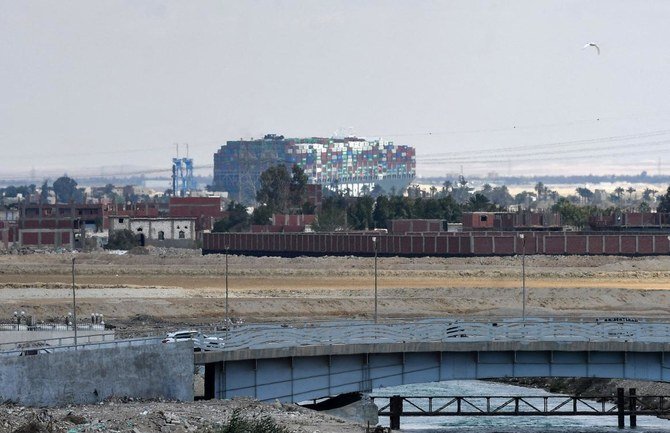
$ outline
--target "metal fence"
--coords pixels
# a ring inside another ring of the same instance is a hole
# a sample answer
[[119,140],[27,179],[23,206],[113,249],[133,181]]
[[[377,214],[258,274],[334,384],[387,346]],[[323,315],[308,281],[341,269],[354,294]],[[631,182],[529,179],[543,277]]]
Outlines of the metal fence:
[[554,341],[561,342],[572,341],[595,342],[651,342],[670,343],[670,323],[617,320],[612,321],[602,320],[571,322],[527,318],[526,321],[515,319],[482,322],[441,319],[429,319],[410,322],[401,322],[376,324],[368,322],[342,322],[295,325],[247,324],[230,329],[227,333],[218,333],[217,336],[225,339],[225,346],[220,350],[234,350],[244,348],[263,348],[320,345],[387,343],[466,341],[473,342],[514,341]]
[[[396,321],[375,324],[367,321],[350,321],[279,324],[240,324],[232,326],[226,331],[207,333],[211,337],[218,337],[223,344],[202,350],[217,350],[230,351],[242,349],[252,349],[355,344],[433,342],[511,342],[518,341],[529,342],[536,341],[573,342],[645,342],[670,343],[670,323],[621,318],[572,321],[540,318],[528,318],[524,321],[520,319],[507,319],[483,321],[444,319],[427,319],[411,321]],[[153,337],[108,341],[110,334],[79,335],[78,346],[85,349],[127,344],[151,344],[161,342],[161,337]],[[19,352],[27,347],[43,347],[48,344],[50,351],[62,348],[69,350],[74,347],[71,336],[57,338],[0,344],[0,351]]]

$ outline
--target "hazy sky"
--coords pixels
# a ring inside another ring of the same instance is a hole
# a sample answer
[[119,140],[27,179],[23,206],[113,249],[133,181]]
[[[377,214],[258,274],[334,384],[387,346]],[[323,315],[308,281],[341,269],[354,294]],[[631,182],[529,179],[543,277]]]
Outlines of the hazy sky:
[[[336,134],[380,136],[417,147],[418,174],[439,176],[447,172],[519,174],[641,172],[670,174],[670,1],[471,1],[140,1],[60,1],[0,0],[0,179],[35,172],[37,177],[127,172],[146,167],[169,169],[176,143],[188,143],[196,166],[211,166],[213,153],[227,140],[277,133],[289,136],[329,136]],[[599,56],[594,48],[581,49],[589,41],[602,48]]]

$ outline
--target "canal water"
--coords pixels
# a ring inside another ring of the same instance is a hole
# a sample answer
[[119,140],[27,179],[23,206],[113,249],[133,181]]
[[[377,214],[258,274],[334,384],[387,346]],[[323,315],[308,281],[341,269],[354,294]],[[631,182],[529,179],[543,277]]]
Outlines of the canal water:
[[[629,417],[626,417],[626,429],[618,430],[616,413],[610,416],[558,416],[544,417],[540,416],[526,417],[513,416],[473,417],[401,417],[401,432],[424,433],[463,432],[468,433],[594,433],[633,431],[643,433],[670,433],[670,421],[650,416],[637,416],[637,429],[629,429]],[[432,396],[560,396],[538,389],[534,389],[483,381],[467,380],[422,384],[416,384],[376,389],[371,395],[378,397],[397,395]],[[380,417],[379,424],[389,427],[389,417]],[[389,400],[374,400],[379,407]],[[438,402],[433,403],[434,408]]]

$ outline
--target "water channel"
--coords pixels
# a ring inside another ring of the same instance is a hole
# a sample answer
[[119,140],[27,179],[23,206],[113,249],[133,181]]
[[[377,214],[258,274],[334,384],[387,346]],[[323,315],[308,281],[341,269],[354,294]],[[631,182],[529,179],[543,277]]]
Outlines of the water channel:
[[[617,417],[614,413],[612,416],[558,416],[544,417],[540,416],[526,417],[517,416],[473,417],[450,416],[418,417],[401,417],[401,432],[426,433],[463,432],[468,433],[594,433],[629,431],[644,433],[658,432],[663,433],[670,433],[670,421],[651,416],[637,416],[637,428],[633,430],[628,427],[629,420],[626,416],[626,427],[623,431],[617,428]],[[372,396],[412,395],[455,396],[557,396],[561,394],[552,394],[542,390],[475,380],[464,380],[422,384],[404,385],[373,390]],[[388,427],[389,423],[388,417],[380,417],[379,424]],[[377,405],[384,404],[387,400],[376,401]]]

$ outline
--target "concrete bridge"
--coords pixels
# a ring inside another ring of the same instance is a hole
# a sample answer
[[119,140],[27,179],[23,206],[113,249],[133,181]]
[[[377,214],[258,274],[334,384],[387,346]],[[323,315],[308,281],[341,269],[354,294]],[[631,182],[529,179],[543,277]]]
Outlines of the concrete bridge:
[[510,320],[475,322],[437,319],[377,324],[362,322],[323,323],[299,326],[263,325],[244,325],[219,335],[227,341],[224,349],[195,353],[195,363],[205,365],[205,398],[254,397],[258,399],[297,402],[352,392],[368,392],[375,388],[406,384],[448,380],[514,377],[582,377],[619,378],[661,381],[670,381],[670,324],[622,318],[575,321],[543,319]]

